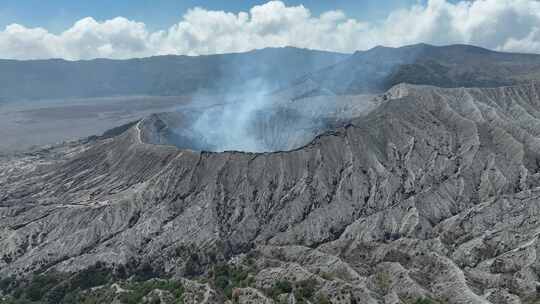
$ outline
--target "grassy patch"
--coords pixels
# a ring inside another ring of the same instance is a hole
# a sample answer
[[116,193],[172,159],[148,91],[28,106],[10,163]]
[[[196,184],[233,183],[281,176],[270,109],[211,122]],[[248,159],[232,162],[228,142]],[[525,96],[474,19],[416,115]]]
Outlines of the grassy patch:
[[232,292],[234,288],[243,288],[252,286],[254,282],[253,276],[251,276],[249,270],[236,266],[230,266],[226,264],[218,264],[213,267],[210,275],[212,284],[217,290],[222,292],[228,299],[232,299]]
[[436,300],[431,298],[425,297],[419,297],[421,298],[411,299],[405,302],[409,304],[443,304],[447,303],[446,301],[442,300]]
[[267,293],[272,299],[277,300],[277,299],[280,294],[293,292],[291,291],[293,290],[293,286],[290,281],[285,280],[281,280],[274,283],[271,289],[267,291]]
[[[118,296],[122,303],[139,303],[142,298],[155,289],[169,291],[177,303],[181,303],[184,289],[180,282],[169,280],[144,280],[149,275],[145,272],[140,275],[136,274],[134,282],[125,282],[115,276],[110,269],[101,264],[97,264],[83,271],[73,274],[49,272],[34,275],[30,278],[18,280],[11,278],[0,280],[0,287],[6,296],[6,300],[0,300],[0,304],[94,304],[111,303]],[[118,284],[131,291],[117,295],[111,286],[113,282],[124,282]]]
[[374,281],[377,287],[380,291],[381,293],[386,294],[388,293],[392,282],[391,278],[389,274],[385,272],[379,272],[374,276]]
[[299,304],[307,303],[307,301],[314,303],[319,303],[324,304],[329,303],[328,298],[322,295],[315,296],[317,288],[317,281],[314,279],[301,280],[303,281],[292,282],[285,280],[275,282],[271,288],[265,291],[267,295],[275,301],[279,301],[278,300],[279,295],[287,293],[293,293],[296,301]]
[[152,291],[157,289],[166,291],[170,292],[178,303],[182,303],[183,296],[184,292],[184,287],[180,282],[169,280],[152,280],[144,282],[131,282],[122,287],[130,291],[128,292],[122,293],[119,298],[122,303],[129,304],[135,304],[139,303],[142,299]]

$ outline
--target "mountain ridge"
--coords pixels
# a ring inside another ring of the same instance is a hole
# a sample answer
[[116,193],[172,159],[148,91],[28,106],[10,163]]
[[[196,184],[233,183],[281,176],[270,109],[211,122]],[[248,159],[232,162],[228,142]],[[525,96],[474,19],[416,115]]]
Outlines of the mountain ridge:
[[295,84],[301,86],[303,82],[310,81],[337,94],[381,93],[402,82],[414,84],[425,84],[443,87],[493,87],[515,85],[528,80],[538,80],[538,73],[540,69],[540,55],[533,54],[504,53],[468,45],[435,46],[426,44],[417,44],[398,48],[384,47],[377,47],[370,50],[355,53],[343,61],[315,72],[310,73],[303,77],[296,80]]
[[154,95],[159,96],[202,94],[206,92],[228,92],[238,88],[253,78],[263,79],[269,87],[283,85],[291,79],[298,77],[309,71],[341,60],[345,55],[337,53],[290,48],[274,48],[241,53],[200,56],[180,56],[172,55],[126,60],[98,59],[87,61],[69,61],[58,59],[26,61],[0,60],[0,80],[5,84],[0,91],[0,100],[21,100],[52,99],[82,97],[102,97],[124,95]]
[[250,81],[257,79],[261,82],[259,90],[271,91],[297,85],[307,80],[314,81],[321,91],[328,90],[336,94],[382,93],[400,82],[435,85],[449,87],[483,87],[519,84],[523,81],[540,79],[540,55],[532,54],[505,53],[468,45],[437,46],[425,44],[416,44],[396,48],[379,46],[368,50],[347,54],[290,47],[278,48],[268,48],[241,53],[196,56],[168,55],[124,60],[100,59],[85,61],[67,61],[60,59],[37,60],[31,61],[0,60],[0,80],[5,84],[0,91],[0,100],[5,101],[118,96],[131,95],[169,96],[174,95],[218,94],[239,91]]
[[[344,303],[386,303],[386,299],[413,299],[426,297],[451,303],[518,303],[536,295],[538,282],[537,233],[540,224],[530,219],[537,213],[540,182],[540,83],[532,82],[523,85],[494,88],[444,88],[399,84],[380,97],[383,102],[364,116],[352,120],[350,125],[320,136],[304,147],[291,151],[270,153],[202,152],[145,143],[139,132],[152,132],[153,120],[143,120],[116,137],[59,148],[60,157],[36,156],[0,163],[0,186],[7,191],[0,195],[0,222],[4,228],[0,235],[0,276],[22,275],[38,270],[78,272],[99,262],[114,268],[124,264],[136,268],[148,262],[152,269],[178,278],[208,273],[214,260],[246,262],[246,255],[256,254],[252,286],[261,293],[238,286],[239,292],[252,294],[245,301],[256,298],[263,303],[273,303],[274,299],[263,291],[282,279],[300,282],[312,279],[318,294],[333,299],[341,297]],[[224,297],[207,303],[225,303]],[[197,251],[197,259],[189,257]]]

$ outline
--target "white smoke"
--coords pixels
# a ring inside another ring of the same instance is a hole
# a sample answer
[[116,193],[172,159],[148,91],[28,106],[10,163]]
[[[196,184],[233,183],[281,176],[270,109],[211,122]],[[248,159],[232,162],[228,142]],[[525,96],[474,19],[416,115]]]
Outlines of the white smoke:
[[205,111],[197,118],[190,131],[194,133],[198,140],[199,145],[213,151],[240,151],[261,152],[269,149],[253,133],[253,119],[256,113],[271,105],[268,100],[269,87],[264,79],[257,79],[248,83],[239,91],[235,92],[231,92],[223,97],[223,106],[219,106],[211,108]]
[[282,151],[294,149],[309,143],[315,136],[335,125],[328,122],[329,117],[336,118],[336,103],[334,99],[314,100],[309,99],[295,100],[270,94],[275,86],[270,79],[257,78],[247,83],[241,89],[232,89],[222,97],[216,97],[219,105],[215,105],[197,113],[189,112],[184,116],[193,118],[193,123],[173,131],[181,141],[175,143],[178,147],[216,152],[231,151],[262,152]]

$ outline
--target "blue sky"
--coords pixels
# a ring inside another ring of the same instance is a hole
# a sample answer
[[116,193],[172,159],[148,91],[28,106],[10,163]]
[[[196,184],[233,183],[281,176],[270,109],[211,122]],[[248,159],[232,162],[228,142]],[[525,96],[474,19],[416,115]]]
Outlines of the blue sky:
[[359,50],[366,50],[379,45],[395,47],[420,43],[443,45],[462,43],[503,51],[540,53],[540,1],[524,0],[336,0],[259,0],[247,1],[139,0],[0,0],[0,58],[19,59],[63,58],[70,60],[101,58],[131,58],[170,54],[195,55],[240,52],[269,47],[287,46],[350,53]]
[[[150,30],[164,29],[179,21],[182,15],[190,8],[198,6],[211,10],[221,10],[233,12],[247,11],[255,5],[266,3],[268,1],[211,0],[195,1],[191,0],[2,0],[0,7],[0,29],[11,23],[16,23],[31,27],[43,27],[52,32],[58,33],[68,28],[75,22],[85,17],[90,16],[98,20],[106,20],[118,16],[122,16],[132,20],[144,22]],[[385,17],[389,12],[399,8],[406,8],[418,2],[425,3],[425,1],[413,0],[296,0],[292,1],[283,1],[289,6],[302,4],[314,14],[317,15],[325,11],[337,9],[343,10],[348,16],[367,21],[375,21]]]

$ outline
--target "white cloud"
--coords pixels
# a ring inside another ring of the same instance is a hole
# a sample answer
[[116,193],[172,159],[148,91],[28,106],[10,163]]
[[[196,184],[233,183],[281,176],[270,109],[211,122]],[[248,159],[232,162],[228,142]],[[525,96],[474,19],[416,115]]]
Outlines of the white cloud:
[[86,59],[99,57],[114,58],[140,57],[163,54],[187,54],[192,55],[246,51],[256,48],[290,46],[346,52],[370,48],[377,45],[397,46],[421,42],[438,44],[465,43],[478,45],[497,50],[540,52],[540,2],[532,0],[490,0],[462,1],[454,4],[443,0],[430,0],[425,4],[418,4],[406,9],[389,12],[388,17],[378,22],[370,23],[347,17],[343,11],[329,11],[315,17],[305,6],[286,6],[283,2],[273,1],[254,7],[248,12],[233,13],[195,8],[188,11],[178,23],[163,31],[149,32],[144,23],[132,21],[122,17],[100,22],[90,17],[78,21],[69,29],[59,34],[53,34],[42,28],[29,28],[16,24],[8,26],[0,33],[0,58],[28,59],[58,57],[69,59]]

